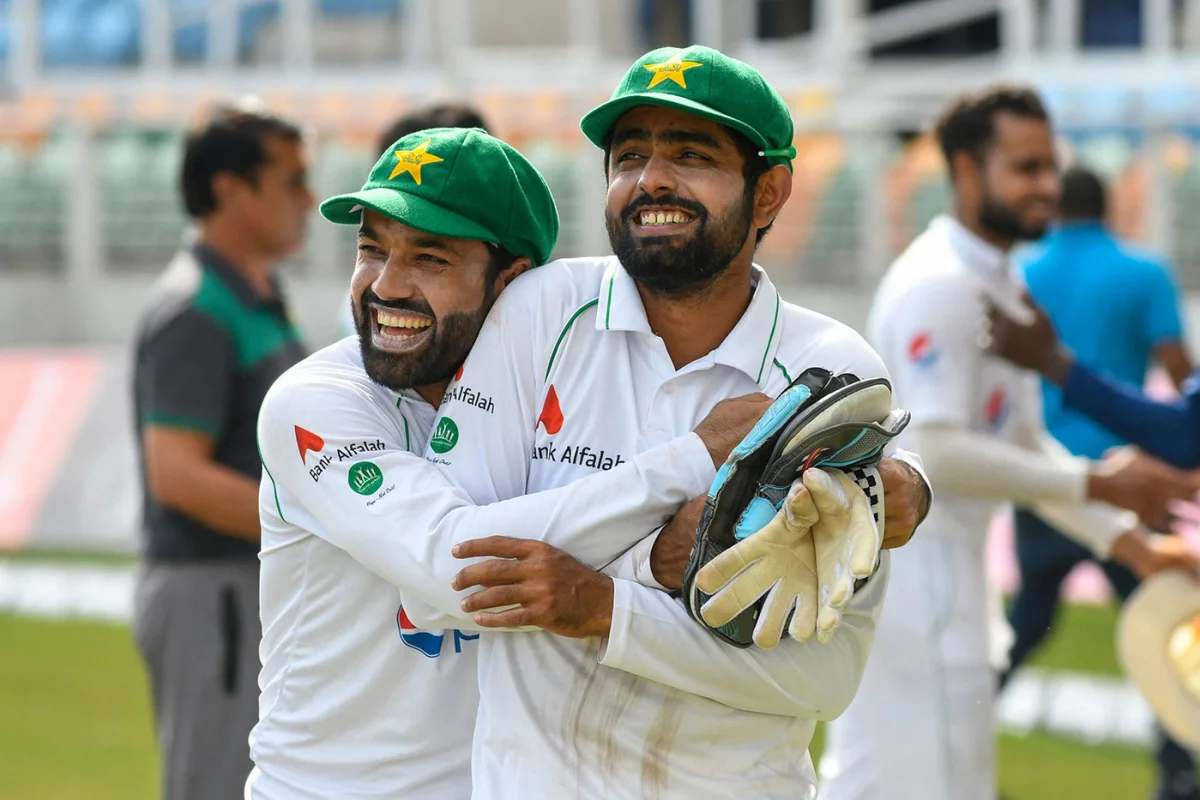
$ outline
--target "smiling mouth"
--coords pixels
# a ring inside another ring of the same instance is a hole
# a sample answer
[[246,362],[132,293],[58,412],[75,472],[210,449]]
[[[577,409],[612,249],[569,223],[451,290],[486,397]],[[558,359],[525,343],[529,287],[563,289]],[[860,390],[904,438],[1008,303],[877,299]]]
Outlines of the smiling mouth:
[[635,230],[652,235],[661,235],[679,232],[685,229],[697,220],[696,216],[688,211],[677,208],[667,207],[653,207],[636,210],[632,215]]
[[432,335],[433,320],[423,315],[372,306],[372,344],[379,350],[396,353],[410,352],[423,346]]

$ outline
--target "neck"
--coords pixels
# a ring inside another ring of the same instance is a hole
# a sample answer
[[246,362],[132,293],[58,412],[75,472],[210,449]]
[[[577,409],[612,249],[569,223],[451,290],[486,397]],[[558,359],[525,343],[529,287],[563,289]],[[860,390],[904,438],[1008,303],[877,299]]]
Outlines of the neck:
[[955,218],[963,225],[980,238],[1006,253],[1010,251],[1015,244],[1015,240],[1000,236],[980,224],[978,213],[970,213],[960,201],[956,203]]
[[742,317],[751,299],[751,252],[740,256],[710,284],[685,296],[665,296],[652,293],[638,284],[638,289],[651,330],[662,339],[676,370],[712,352],[723,342]]
[[261,296],[268,298],[275,296],[275,289],[270,279],[274,268],[274,259],[259,252],[248,240],[243,230],[223,219],[218,218],[204,221],[199,225],[199,241],[219,255],[239,273]]
[[415,391],[427,402],[436,409],[440,406],[447,388],[449,384],[449,380],[414,387]]

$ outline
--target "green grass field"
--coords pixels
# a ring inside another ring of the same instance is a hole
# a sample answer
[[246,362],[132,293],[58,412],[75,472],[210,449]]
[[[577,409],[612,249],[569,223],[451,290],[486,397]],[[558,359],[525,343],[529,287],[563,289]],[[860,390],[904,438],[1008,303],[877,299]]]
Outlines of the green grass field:
[[[148,694],[130,632],[125,627],[79,622],[53,622],[0,615],[0,749],[4,763],[0,785],[0,800],[149,800],[156,797],[157,763]],[[1153,777],[1149,754],[1134,749],[1089,746],[1041,734],[1000,738],[1001,789],[1010,800],[1142,800],[1149,796]],[[1112,647],[1113,611],[1075,606],[1065,611],[1055,640],[1035,661],[1047,668],[1118,674]],[[814,759],[820,747],[820,735],[814,746]]]

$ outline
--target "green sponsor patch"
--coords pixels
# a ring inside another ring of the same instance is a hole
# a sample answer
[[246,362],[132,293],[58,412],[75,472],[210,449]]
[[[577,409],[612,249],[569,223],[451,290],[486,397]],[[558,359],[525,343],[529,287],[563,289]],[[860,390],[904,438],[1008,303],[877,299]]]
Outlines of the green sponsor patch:
[[430,447],[435,453],[443,454],[453,449],[457,443],[459,436],[459,432],[456,423],[448,417],[442,417],[430,441]]
[[383,481],[383,471],[370,461],[360,461],[351,466],[348,473],[348,482],[351,489],[357,493],[364,496],[373,494],[381,488]]

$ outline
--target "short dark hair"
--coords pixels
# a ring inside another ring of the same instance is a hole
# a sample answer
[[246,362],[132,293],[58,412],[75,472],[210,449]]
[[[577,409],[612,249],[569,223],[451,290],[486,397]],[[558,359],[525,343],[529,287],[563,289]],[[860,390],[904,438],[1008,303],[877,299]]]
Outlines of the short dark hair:
[[429,128],[478,128],[487,132],[488,128],[481,114],[471,106],[459,103],[443,103],[413,110],[403,115],[394,121],[379,135],[378,150],[382,153],[398,140],[414,132]]
[[982,161],[987,147],[995,135],[994,117],[1001,112],[1048,122],[1049,116],[1038,94],[1031,88],[1009,85],[996,85],[957,98],[944,110],[935,127],[935,133],[948,166],[958,152],[967,152],[978,161]]
[[256,186],[259,168],[267,161],[265,142],[268,137],[278,137],[295,143],[302,139],[301,130],[296,124],[265,111],[235,106],[218,106],[203,125],[189,132],[186,138],[181,174],[181,188],[187,215],[197,219],[205,217],[217,210],[212,188],[214,177],[224,172],[236,174]]
[[487,279],[489,282],[494,280],[503,272],[512,266],[519,257],[501,246],[488,244],[489,256],[489,261],[487,273]]
[[1100,177],[1092,171],[1082,167],[1074,167],[1064,172],[1061,178],[1060,217],[1064,220],[1101,220],[1106,216],[1107,207],[1106,188]]
[[[761,148],[755,145],[742,133],[730,127],[722,125],[722,127],[732,140],[743,157],[744,201],[749,202],[756,190],[759,179],[774,166],[764,156],[760,155]],[[611,152],[612,132],[610,131],[603,140],[604,154],[604,170],[607,181]],[[775,223],[773,219],[769,224],[756,230],[755,246],[757,247]]]

